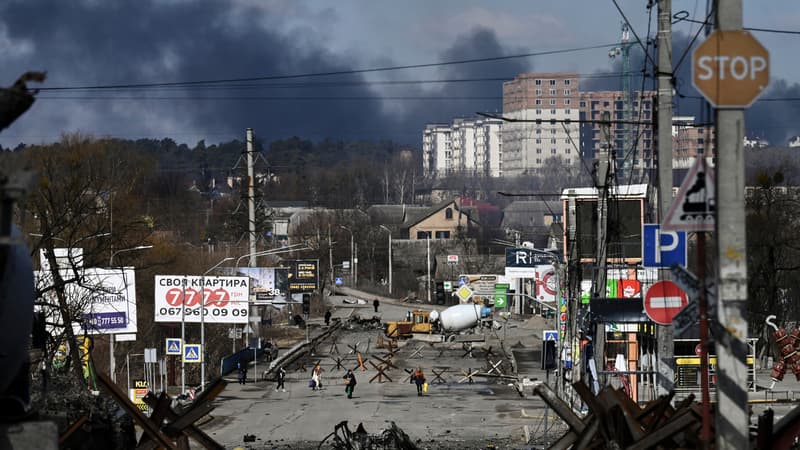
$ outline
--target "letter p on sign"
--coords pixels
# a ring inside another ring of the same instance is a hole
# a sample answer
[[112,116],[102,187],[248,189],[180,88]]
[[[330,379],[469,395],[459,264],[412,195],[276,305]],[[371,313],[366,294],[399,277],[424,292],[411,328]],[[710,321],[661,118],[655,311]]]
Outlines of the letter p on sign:
[[747,31],[727,30],[716,30],[693,51],[692,80],[694,85],[712,105],[718,108],[743,109],[752,104],[765,89],[769,83],[770,72],[768,51]]

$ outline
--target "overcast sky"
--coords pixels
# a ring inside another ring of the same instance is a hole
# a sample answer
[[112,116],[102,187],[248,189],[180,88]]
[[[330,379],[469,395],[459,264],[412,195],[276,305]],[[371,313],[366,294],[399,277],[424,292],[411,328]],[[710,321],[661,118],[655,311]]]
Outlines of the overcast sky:
[[[419,148],[424,124],[501,110],[502,81],[524,71],[574,71],[586,76],[583,87],[620,88],[619,79],[596,77],[600,74],[619,74],[619,60],[607,57],[612,43],[619,42],[622,17],[612,0],[525,1],[421,0],[386,1],[364,0],[244,0],[222,1],[165,0],[116,1],[112,0],[5,0],[0,8],[0,85],[10,86],[25,70],[47,70],[48,77],[32,109],[0,134],[0,145],[11,148],[21,142],[33,144],[56,141],[62,133],[80,132],[96,136],[169,138],[192,146],[202,139],[208,144],[244,137],[244,128],[253,127],[258,137],[267,141],[295,135],[311,139],[390,139]],[[800,35],[753,32],[771,52],[772,88],[763,97],[800,97],[797,51]],[[751,108],[749,130],[779,141],[800,132],[800,102],[762,102]],[[746,27],[800,31],[800,0],[745,0],[744,23]],[[617,0],[640,39],[655,35],[657,15],[644,0]],[[497,59],[487,62],[364,72],[359,70],[540,53],[588,47],[598,48],[522,58]],[[676,61],[700,26],[683,20],[674,25]],[[685,9],[689,18],[704,20],[706,1],[673,0],[673,14]],[[687,61],[678,70],[679,90],[692,96]],[[97,88],[111,86],[194,82],[220,81],[210,85]],[[698,101],[679,100],[677,113],[698,113]],[[274,77],[350,71],[344,75],[282,78]],[[632,69],[642,70],[642,54],[632,56]],[[86,90],[57,88],[94,87]]]

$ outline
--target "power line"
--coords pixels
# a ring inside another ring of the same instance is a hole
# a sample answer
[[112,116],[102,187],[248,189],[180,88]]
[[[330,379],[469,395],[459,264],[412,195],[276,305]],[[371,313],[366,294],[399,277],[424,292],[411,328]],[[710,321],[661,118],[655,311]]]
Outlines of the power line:
[[[673,18],[672,25],[682,22],[687,22],[695,24],[699,24],[705,26],[714,24],[707,19],[704,21],[690,19],[690,14],[686,9],[673,14]],[[769,28],[749,27],[743,27],[742,30],[760,32],[781,34],[800,35],[800,31]]]
[[371,68],[283,75],[274,75],[250,77],[222,79],[189,81],[103,85],[75,86],[67,86],[43,88],[39,88],[40,91],[73,90],[79,89],[87,90],[122,89],[120,88],[134,89],[173,86],[190,86],[274,80],[359,74],[446,66],[477,63],[498,61],[569,53],[610,47],[615,43],[587,46],[511,55],[448,61],[441,62],[381,67]]

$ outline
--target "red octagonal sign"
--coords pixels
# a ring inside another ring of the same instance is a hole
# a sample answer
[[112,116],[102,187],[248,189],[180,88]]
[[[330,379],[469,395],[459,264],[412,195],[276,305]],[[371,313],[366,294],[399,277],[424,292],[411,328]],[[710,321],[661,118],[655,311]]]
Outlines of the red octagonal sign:
[[666,280],[657,282],[648,289],[644,301],[645,313],[656,323],[662,325],[671,325],[674,317],[678,312],[688,305],[688,298],[685,292],[678,287],[674,282]]

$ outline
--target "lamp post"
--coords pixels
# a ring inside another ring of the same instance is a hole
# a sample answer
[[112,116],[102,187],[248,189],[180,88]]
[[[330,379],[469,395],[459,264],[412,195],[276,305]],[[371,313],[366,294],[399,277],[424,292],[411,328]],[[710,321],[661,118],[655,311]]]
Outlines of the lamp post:
[[378,225],[382,228],[388,232],[388,284],[389,288],[388,291],[391,296],[392,293],[392,234],[391,230],[387,227],[383,225]]
[[200,303],[201,333],[201,390],[203,390],[205,386],[205,369],[206,361],[204,323],[204,318],[206,314],[206,308],[207,298],[205,294],[205,276],[212,271],[224,263],[234,259],[233,257],[226,257],[202,274],[201,279],[200,294],[201,298]]
[[[109,354],[110,352],[109,369],[110,375],[113,382],[116,383],[115,363],[114,342],[114,334],[109,334]],[[113,260],[115,255],[125,252],[140,250],[149,249],[153,247],[152,245],[145,245],[124,249],[119,250],[112,252],[109,261],[109,267],[113,269]],[[127,282],[126,284],[126,290],[127,288]]]
[[351,272],[350,277],[351,288],[355,288],[354,279],[354,274],[356,269],[354,259],[354,244],[353,233],[351,229],[345,226],[341,225],[340,224],[340,228],[347,230],[350,234],[350,268]]

